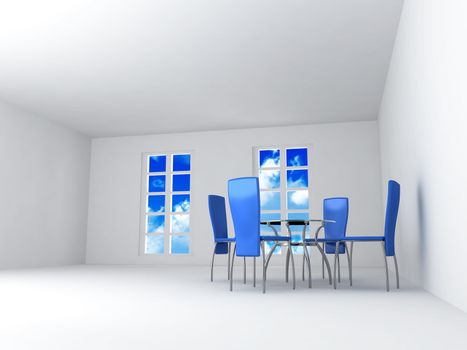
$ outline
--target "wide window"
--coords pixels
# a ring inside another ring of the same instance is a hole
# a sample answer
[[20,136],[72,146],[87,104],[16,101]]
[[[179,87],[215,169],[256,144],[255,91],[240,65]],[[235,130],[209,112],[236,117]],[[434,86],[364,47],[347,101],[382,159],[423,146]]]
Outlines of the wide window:
[[[254,172],[259,177],[260,191],[261,215],[261,220],[266,221],[284,219],[291,219],[308,220],[310,211],[309,198],[309,148],[305,146],[297,147],[275,147],[259,148],[255,149],[255,167]],[[293,241],[300,241],[303,226],[292,226],[291,228]],[[261,225],[261,234],[273,234],[272,230],[266,225]],[[301,253],[301,247],[293,247],[294,253]],[[275,254],[281,254],[281,247],[275,251]],[[274,243],[269,243],[268,251]],[[284,225],[281,229],[285,230]]]
[[143,254],[170,255],[190,254],[190,238],[191,172],[191,153],[164,153],[162,154],[145,154],[143,158],[143,185],[141,237]]

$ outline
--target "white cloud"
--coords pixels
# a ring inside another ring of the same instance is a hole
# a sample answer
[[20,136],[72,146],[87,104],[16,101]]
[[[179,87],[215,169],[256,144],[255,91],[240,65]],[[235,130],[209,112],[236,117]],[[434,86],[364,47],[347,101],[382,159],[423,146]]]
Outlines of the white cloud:
[[301,191],[296,191],[292,192],[290,196],[290,200],[296,205],[302,207],[307,205],[308,203],[308,191],[304,190],[299,190]]
[[174,233],[180,233],[189,232],[189,215],[172,215],[171,220],[171,232]]
[[274,171],[260,171],[259,176],[259,180],[260,188],[263,189],[267,189],[278,188],[280,185],[280,171],[272,170]]
[[189,212],[190,206],[190,201],[187,199],[186,198],[183,202],[179,203],[174,206],[174,212]]
[[291,166],[302,166],[300,159],[300,157],[301,156],[297,155],[291,160],[290,159]]

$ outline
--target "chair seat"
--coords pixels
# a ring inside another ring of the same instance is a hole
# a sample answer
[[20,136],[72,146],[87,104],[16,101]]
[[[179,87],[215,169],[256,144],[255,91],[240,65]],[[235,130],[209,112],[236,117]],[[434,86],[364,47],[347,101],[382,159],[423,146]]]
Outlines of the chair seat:
[[217,243],[222,243],[235,242],[235,238],[216,238],[215,241]]
[[382,236],[347,236],[340,240],[343,241],[363,241],[361,242],[368,241],[384,241],[386,237]]
[[291,240],[290,237],[286,236],[266,235],[268,236],[264,235],[266,236],[260,236],[260,240],[263,241],[289,241]]

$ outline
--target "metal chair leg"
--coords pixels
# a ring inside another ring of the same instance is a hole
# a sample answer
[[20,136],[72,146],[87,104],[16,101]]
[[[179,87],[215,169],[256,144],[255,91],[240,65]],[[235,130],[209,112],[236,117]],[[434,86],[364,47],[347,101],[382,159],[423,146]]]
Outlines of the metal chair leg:
[[306,280],[305,279],[305,254],[306,246],[304,243],[303,248],[302,265],[302,281]]
[[308,250],[308,248],[305,244],[304,247],[304,258],[306,259],[308,270],[308,281],[309,279],[308,286],[310,288],[312,288],[311,270],[311,266],[310,257]]
[[253,287],[256,287],[256,257],[254,257],[253,262]]
[[398,265],[396,255],[395,253],[393,257],[394,259],[395,269],[396,273],[396,277],[397,289],[401,288],[400,287],[399,281],[399,277]]
[[386,289],[388,293],[389,291],[389,277],[388,268],[386,252],[385,247],[385,243],[383,240],[382,245],[382,247],[384,259],[385,264],[386,282]]
[[[217,244],[217,242],[214,247],[212,258],[211,267],[211,282],[213,282],[213,270],[215,257],[216,253],[215,255]],[[228,269],[230,267],[229,265]]]
[[296,286],[296,279],[295,270],[294,259],[292,249],[290,244],[289,243],[289,248],[290,252],[289,255],[291,260],[292,266],[293,285],[293,289],[295,290]]
[[261,247],[263,262],[263,279],[262,283],[263,295],[266,291],[266,262],[265,253],[264,242],[261,242]]
[[348,262],[349,276],[350,287],[353,283],[352,278],[352,262],[351,260],[349,251],[347,243],[345,242],[344,244]]
[[338,270],[338,283],[342,282],[341,281],[341,275],[340,260],[340,255],[339,252],[337,256]]
[[289,249],[287,249],[286,258],[286,265],[285,282],[288,283],[289,277],[289,268],[290,258],[290,254]]
[[338,288],[337,287],[336,278],[337,273],[336,273],[338,257],[339,246],[339,242],[336,242],[335,252],[334,265],[334,274],[333,278],[334,282],[334,289]]
[[[324,255],[322,255],[322,276],[323,280],[325,278],[324,265]],[[324,242],[322,245],[322,249],[324,252]],[[319,247],[319,244],[318,245]]]
[[229,242],[228,245],[228,266],[227,268],[228,280],[230,280],[230,268],[231,252],[231,242]]
[[246,257],[244,257],[243,261],[244,259],[244,284],[246,284]]
[[329,284],[332,285],[332,277],[331,268],[328,260],[326,256],[325,252],[318,243],[316,246],[320,252],[325,263],[327,270],[328,274]]
[[235,243],[232,257],[231,265],[230,280],[230,291],[233,291],[233,276],[234,260],[236,253],[236,245]]

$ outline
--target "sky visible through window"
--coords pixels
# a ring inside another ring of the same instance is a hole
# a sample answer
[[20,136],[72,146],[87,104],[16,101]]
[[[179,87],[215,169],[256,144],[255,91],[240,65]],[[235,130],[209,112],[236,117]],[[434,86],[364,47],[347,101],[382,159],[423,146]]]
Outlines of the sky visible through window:
[[191,188],[191,155],[187,153],[181,154],[168,154],[148,155],[145,159],[147,166],[145,193],[146,207],[144,215],[144,253],[162,255],[166,254],[173,255],[188,254],[190,250],[190,214],[191,198],[190,194]]
[[[257,167],[260,186],[261,221],[285,219],[294,219],[305,220],[309,219],[309,176],[308,147],[283,147],[279,148],[259,149],[257,157],[258,161]],[[293,241],[301,241],[301,234],[304,226],[292,226],[291,228]],[[264,234],[273,234],[272,230],[266,225],[261,225],[261,232]],[[298,247],[293,247],[294,253],[302,253],[302,248]],[[274,245],[270,242],[268,250]],[[277,249],[275,253],[280,253],[281,249]]]

